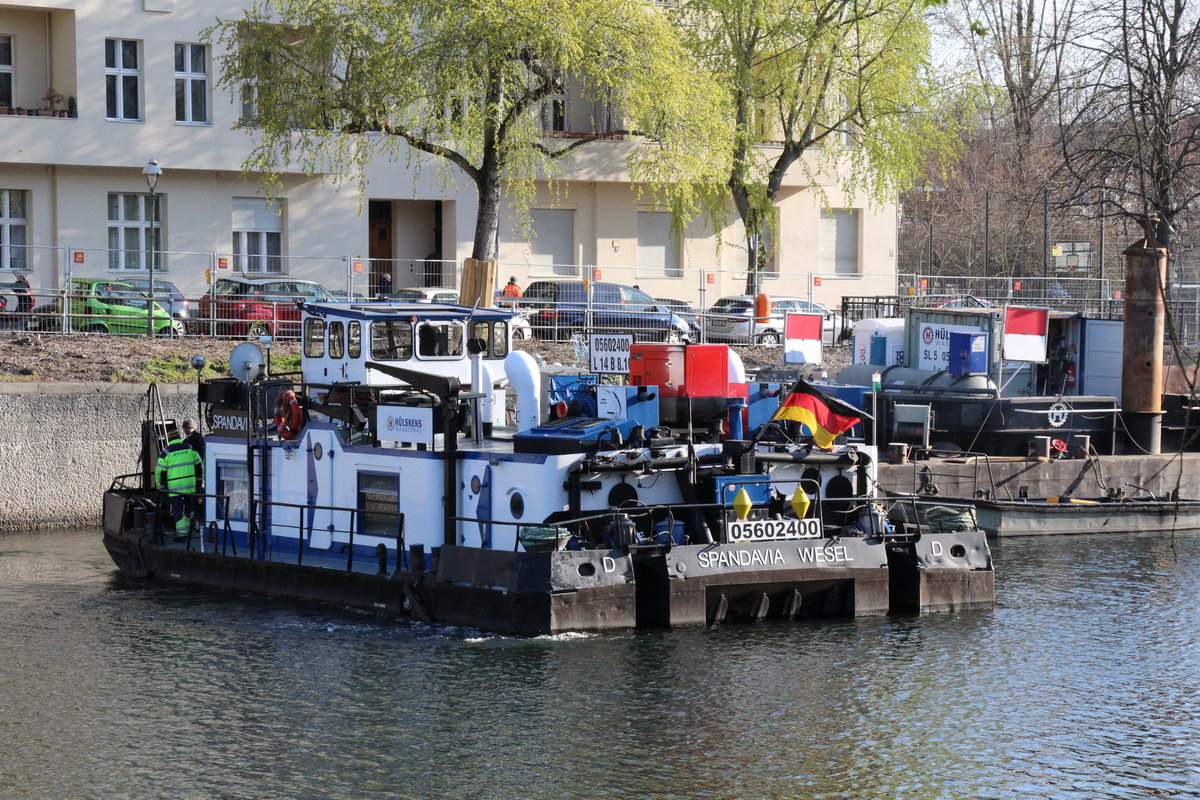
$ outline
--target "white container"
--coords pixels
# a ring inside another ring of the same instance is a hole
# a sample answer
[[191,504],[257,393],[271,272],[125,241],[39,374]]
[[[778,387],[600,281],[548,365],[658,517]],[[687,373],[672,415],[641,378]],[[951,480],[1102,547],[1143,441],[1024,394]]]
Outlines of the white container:
[[[883,367],[904,363],[904,342],[905,320],[900,318],[868,318],[856,322],[853,327],[852,364],[870,364]],[[886,342],[885,346],[886,358],[880,361],[871,361],[871,340],[873,336],[883,336]]]

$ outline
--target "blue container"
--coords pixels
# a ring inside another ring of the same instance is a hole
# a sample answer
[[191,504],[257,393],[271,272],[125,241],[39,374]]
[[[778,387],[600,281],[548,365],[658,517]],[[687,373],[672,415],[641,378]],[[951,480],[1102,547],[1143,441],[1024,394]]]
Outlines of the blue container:
[[948,371],[953,375],[987,374],[988,368],[988,335],[985,333],[949,332],[949,350]]
[[670,526],[671,530],[669,535],[668,530],[669,525],[667,520],[662,520],[655,523],[653,528],[655,541],[659,544],[665,544],[669,541],[674,544],[681,545],[686,542],[686,527],[683,521],[676,521]]

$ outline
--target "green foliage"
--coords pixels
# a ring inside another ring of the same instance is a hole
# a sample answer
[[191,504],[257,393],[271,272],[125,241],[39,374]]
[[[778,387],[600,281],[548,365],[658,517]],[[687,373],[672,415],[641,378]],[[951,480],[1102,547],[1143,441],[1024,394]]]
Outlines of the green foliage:
[[972,94],[956,79],[938,79],[929,66],[930,35],[923,15],[927,0],[821,0],[805,3],[788,0],[688,0],[671,12],[689,47],[722,84],[731,98],[729,109],[736,127],[725,185],[708,184],[703,203],[714,217],[724,212],[731,194],[749,238],[773,218],[774,202],[789,170],[798,168],[811,186],[838,184],[848,195],[877,203],[889,200],[923,174],[926,160],[932,153],[945,158],[962,152],[962,121],[971,119]]
[[547,97],[571,88],[597,109],[615,108],[630,131],[642,133],[655,144],[633,151],[633,167],[641,178],[668,194],[681,178],[703,180],[712,172],[705,150],[719,163],[725,153],[726,119],[712,99],[721,92],[698,71],[667,18],[644,0],[348,0],[282,0],[247,10],[241,19],[222,20],[206,33],[230,52],[222,61],[220,83],[238,97],[253,97],[254,118],[243,122],[258,138],[246,167],[275,179],[286,169],[362,179],[365,166],[376,157],[403,161],[416,168],[436,166],[446,188],[464,176],[476,185],[480,200],[473,257],[493,258],[501,184],[519,210],[532,202],[534,181],[560,175],[556,162],[595,136],[568,140],[545,137],[540,129],[540,105]]

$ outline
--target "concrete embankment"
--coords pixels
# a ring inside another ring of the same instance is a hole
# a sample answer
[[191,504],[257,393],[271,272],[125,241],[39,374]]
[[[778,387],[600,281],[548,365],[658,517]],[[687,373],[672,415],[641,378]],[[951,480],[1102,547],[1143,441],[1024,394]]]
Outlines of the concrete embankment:
[[[0,531],[46,526],[99,525],[102,495],[116,475],[136,472],[141,422],[147,414],[147,389],[146,385],[113,383],[0,383],[0,474],[3,478],[4,499],[0,506]],[[161,385],[159,389],[164,414],[177,419],[197,416],[195,385]]]
[[[141,421],[147,417],[147,386],[135,384],[19,383],[0,385],[0,474],[3,478],[4,502],[0,504],[0,530],[50,526],[99,525],[102,494],[115,476],[136,472]],[[1123,456],[1084,460],[1033,461],[997,459],[955,459],[880,466],[880,482],[884,489],[901,492],[920,491],[931,483],[942,496],[972,497],[976,489],[991,490],[996,498],[1016,497],[1024,486],[1029,496],[1064,495],[1095,497],[1114,487],[1134,495],[1139,487],[1162,497],[1177,487],[1184,498],[1200,498],[1200,454],[1190,453],[1183,456]],[[159,390],[164,415],[177,419],[197,416],[195,385],[160,385]]]

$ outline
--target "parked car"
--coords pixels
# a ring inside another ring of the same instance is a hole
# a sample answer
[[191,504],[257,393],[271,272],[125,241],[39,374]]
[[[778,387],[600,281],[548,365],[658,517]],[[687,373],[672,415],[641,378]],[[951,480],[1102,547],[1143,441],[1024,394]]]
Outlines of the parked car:
[[267,335],[286,337],[297,337],[300,331],[300,312],[297,301],[326,302],[336,299],[325,287],[315,282],[291,278],[258,278],[241,277],[218,279],[212,290],[198,301],[199,316],[193,322],[194,332],[205,333],[214,328],[216,335],[252,338]]
[[406,287],[394,290],[384,298],[390,301],[442,303],[459,304],[459,293],[457,289],[444,287]]
[[[171,317],[182,322],[186,328],[186,321],[189,316],[190,304],[173,282],[162,280],[155,278],[153,296],[160,306],[167,310]],[[150,295],[150,284],[149,279],[135,278],[127,278],[121,280],[134,288]]]
[[779,345],[783,340],[785,316],[788,312],[823,315],[822,336],[829,343],[842,334],[844,324],[841,314],[819,303],[796,297],[770,296],[771,310],[766,322],[755,321],[754,316],[755,297],[747,295],[722,297],[709,309],[705,320],[707,342],[773,345]]
[[520,307],[528,310],[534,333],[544,339],[568,339],[572,334],[585,332],[632,333],[637,340],[680,342],[690,340],[691,330],[687,321],[664,306],[642,290],[619,284],[597,281],[591,282],[591,327],[587,325],[588,302],[583,280],[553,279],[532,281],[520,301]]
[[[176,336],[185,332],[182,323],[172,318],[162,306],[128,283],[101,278],[74,278],[65,286],[69,331],[91,333],[108,333],[120,335],[143,335],[147,334],[148,312],[151,316],[155,335]],[[58,331],[61,327],[64,297],[60,296],[53,301],[32,309],[28,325],[31,330]]]
[[655,298],[656,303],[676,314],[687,321],[691,330],[693,339],[698,338],[700,327],[701,315],[699,311],[693,308],[687,303],[683,301],[667,298]]
[[924,307],[943,308],[990,308],[994,306],[990,301],[969,295],[949,298],[933,298],[921,301]]

